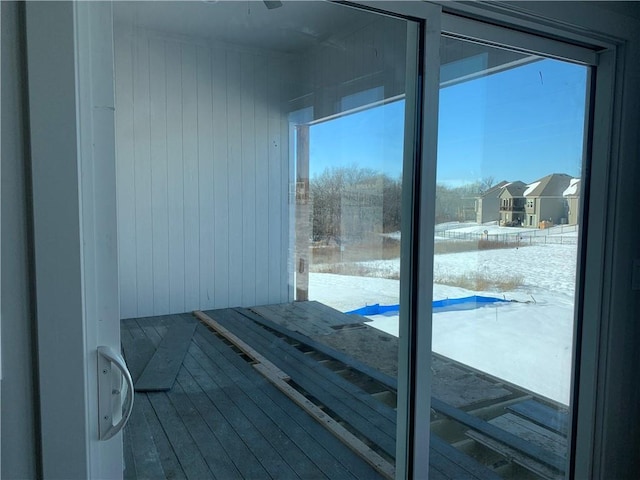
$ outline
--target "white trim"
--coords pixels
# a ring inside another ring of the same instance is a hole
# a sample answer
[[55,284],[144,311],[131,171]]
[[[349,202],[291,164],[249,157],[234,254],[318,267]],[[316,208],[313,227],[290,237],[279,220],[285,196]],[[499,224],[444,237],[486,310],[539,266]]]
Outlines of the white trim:
[[[480,0],[472,2],[464,2],[445,0],[429,0],[443,5],[444,11],[448,14],[460,15],[520,33],[530,34],[556,42],[563,52],[566,47],[575,46],[581,48],[596,51],[607,48],[620,41],[613,36],[581,26],[580,21],[573,14],[572,23],[560,20],[557,14],[557,9],[553,2],[525,2],[518,0],[513,1],[495,0]],[[539,14],[540,7],[547,8],[547,15]],[[583,10],[583,5],[592,2],[583,2],[578,9]]]
[[[512,46],[511,36],[524,51],[586,65],[597,66],[594,91],[595,111],[590,128],[596,131],[591,144],[592,149],[590,170],[586,169],[591,185],[589,198],[593,199],[586,219],[588,228],[580,229],[580,237],[589,236],[580,260],[586,260],[580,266],[584,280],[584,290],[576,295],[577,302],[582,295],[582,305],[576,304],[576,313],[582,311],[582,332],[579,365],[574,366],[574,385],[579,387],[577,398],[571,400],[576,423],[569,436],[576,441],[567,456],[569,478],[596,478],[604,473],[603,447],[601,440],[603,414],[601,400],[606,390],[604,379],[608,325],[607,321],[613,276],[611,235],[613,219],[610,212],[615,212],[615,189],[618,158],[611,150],[618,140],[612,137],[614,128],[614,100],[620,102],[620,84],[616,92],[616,77],[621,77],[616,51],[617,39],[594,33],[523,11],[518,8],[498,3],[477,2],[473,4],[445,3],[451,10],[480,17],[484,20],[473,20],[443,13],[443,29],[465,38],[496,45]],[[537,34],[526,33],[480,22],[492,21],[510,24],[509,27],[526,29]],[[562,42],[565,40],[592,46],[587,48]],[[560,41],[538,35],[552,35]],[[573,327],[579,332],[578,321]]]
[[88,449],[89,420],[87,398],[87,354],[85,346],[85,322],[83,300],[82,245],[80,211],[75,53],[74,22],[74,8],[72,2],[30,3],[26,4],[27,47],[34,230],[37,341],[39,364],[41,420],[42,472],[44,478],[89,478]]
[[511,50],[535,55],[539,55],[586,65],[596,65],[596,52],[591,49],[566,43],[508,28],[492,25],[456,15],[443,13],[442,18],[442,32],[454,36],[461,36],[468,40],[479,41],[499,48],[503,46]]
[[26,4],[29,108],[33,194],[36,300],[40,393],[42,472],[44,478],[117,478],[123,474],[121,435],[108,442],[98,441],[97,376],[97,345],[102,344],[119,349],[119,318],[116,237],[115,180],[111,22],[111,4],[88,2],[46,2]]

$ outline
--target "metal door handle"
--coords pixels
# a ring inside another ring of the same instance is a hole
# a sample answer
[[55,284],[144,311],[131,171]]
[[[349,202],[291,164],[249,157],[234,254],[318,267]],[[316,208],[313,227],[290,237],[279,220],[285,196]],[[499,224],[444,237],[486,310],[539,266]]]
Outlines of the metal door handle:
[[[134,396],[134,390],[133,381],[122,355],[110,347],[101,345],[97,350],[98,354],[98,384],[99,440],[107,440],[111,438],[124,428],[132,412]],[[126,389],[126,396],[124,402],[120,402],[122,386]],[[115,365],[117,370],[113,371],[112,365]],[[112,422],[117,418],[116,424]]]

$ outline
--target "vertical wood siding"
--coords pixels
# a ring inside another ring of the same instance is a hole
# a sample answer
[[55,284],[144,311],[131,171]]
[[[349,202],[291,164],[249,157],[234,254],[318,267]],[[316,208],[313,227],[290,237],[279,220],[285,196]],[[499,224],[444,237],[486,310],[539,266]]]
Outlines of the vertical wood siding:
[[123,318],[175,313],[201,309],[283,302],[289,300],[287,265],[288,243],[288,166],[287,117],[282,106],[282,60],[259,53],[165,37],[150,32],[120,30],[115,39],[118,230],[121,312]]
[[378,18],[295,58],[170,36],[140,29],[120,27],[115,37],[117,176],[121,314],[123,318],[183,312],[193,310],[285,302],[291,299],[289,272],[290,220],[289,112],[312,105],[315,119],[339,112],[343,97],[382,85],[385,98],[403,93],[406,28],[403,21]]

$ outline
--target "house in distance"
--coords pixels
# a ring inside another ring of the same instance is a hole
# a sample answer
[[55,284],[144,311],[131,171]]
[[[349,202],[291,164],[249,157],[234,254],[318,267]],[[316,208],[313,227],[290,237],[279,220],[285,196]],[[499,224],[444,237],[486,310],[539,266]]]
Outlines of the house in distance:
[[499,221],[500,226],[513,226],[537,228],[547,228],[554,225],[561,225],[565,224],[574,225],[578,224],[578,217],[581,183],[579,179],[563,173],[553,173],[527,185],[523,181],[501,182],[484,193],[476,199],[476,222],[481,223]]

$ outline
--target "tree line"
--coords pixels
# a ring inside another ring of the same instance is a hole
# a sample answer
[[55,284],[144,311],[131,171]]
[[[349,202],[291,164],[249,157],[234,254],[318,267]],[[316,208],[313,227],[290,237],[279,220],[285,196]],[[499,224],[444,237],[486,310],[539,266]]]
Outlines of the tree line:
[[[399,231],[401,223],[402,197],[402,178],[396,178],[372,169],[355,166],[326,168],[321,174],[316,175],[310,179],[310,192],[313,207],[311,211],[312,233],[313,241],[328,240],[342,241],[346,235],[362,235],[366,233],[385,233]],[[474,208],[475,197],[493,186],[494,182],[493,177],[488,177],[471,184],[455,187],[440,184],[436,185],[436,200],[435,205],[436,223],[455,221],[476,220],[469,217]]]

